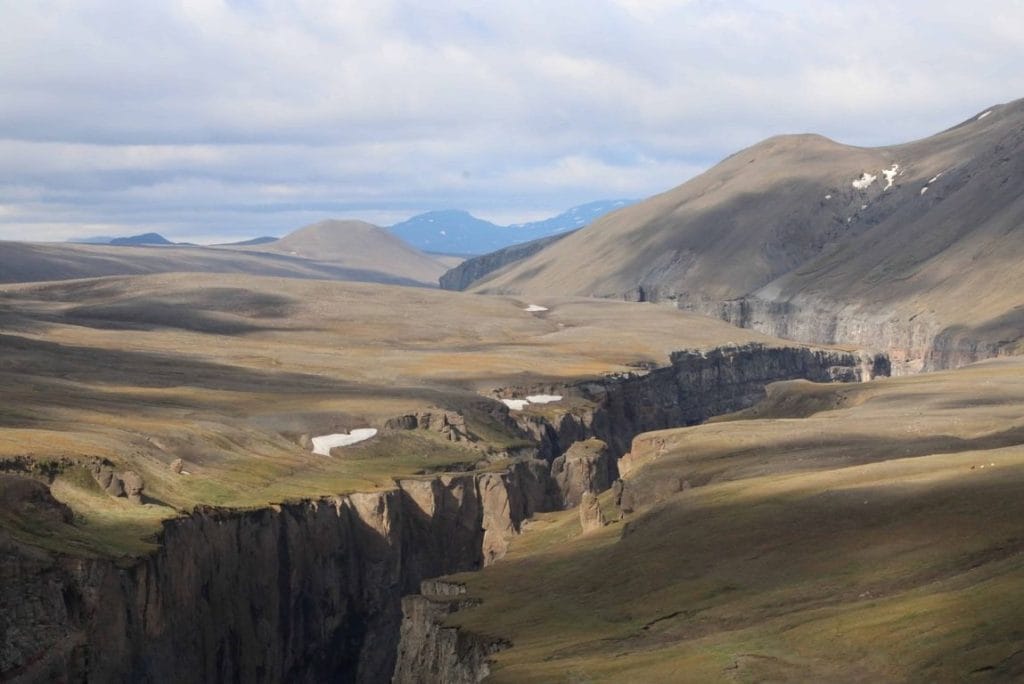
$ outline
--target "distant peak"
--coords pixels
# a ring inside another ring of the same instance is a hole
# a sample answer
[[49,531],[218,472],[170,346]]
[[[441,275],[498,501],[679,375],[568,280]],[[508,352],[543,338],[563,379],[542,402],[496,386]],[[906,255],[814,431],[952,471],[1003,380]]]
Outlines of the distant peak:
[[127,237],[122,237],[111,239],[109,244],[122,246],[141,245],[173,245],[174,243],[157,233],[151,232]]

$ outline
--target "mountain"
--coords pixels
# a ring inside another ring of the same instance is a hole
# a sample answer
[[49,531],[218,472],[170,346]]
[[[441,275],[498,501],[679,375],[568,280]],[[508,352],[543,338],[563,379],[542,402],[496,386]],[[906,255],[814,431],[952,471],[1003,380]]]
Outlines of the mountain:
[[575,207],[554,217],[539,221],[503,226],[478,218],[463,210],[432,211],[415,216],[390,228],[391,232],[417,248],[425,251],[452,254],[477,255],[486,254],[509,246],[568,231],[577,229],[610,212],[628,205],[632,200],[619,200],[597,201]]
[[114,238],[109,241],[109,244],[118,246],[163,245],[169,245],[176,244],[164,238],[161,234],[151,232],[127,237]]
[[476,217],[463,210],[443,210],[423,213],[390,227],[390,232],[418,249],[434,252],[457,254],[479,254],[494,251],[509,244],[509,237],[504,235],[505,229],[501,226]]
[[580,228],[608,213],[632,204],[635,200],[618,199],[614,200],[600,200],[574,207],[556,216],[538,221],[519,224],[514,224],[508,227],[538,237],[542,237]]
[[362,221],[350,220],[326,220],[297,230],[275,241],[239,248],[251,251],[268,252],[329,263],[346,268],[385,274],[393,278],[402,278],[436,286],[439,276],[447,270],[446,266],[410,246],[383,228]]
[[475,282],[509,265],[530,257],[550,245],[572,234],[572,232],[567,232],[536,239],[525,243],[512,245],[490,253],[470,258],[455,266],[441,276],[439,282],[442,289],[462,291],[467,289]]
[[705,173],[672,190],[616,212],[477,284],[476,291],[529,294],[558,293],[657,301],[665,300],[771,334],[816,343],[846,343],[889,350],[897,373],[956,366],[982,358],[1024,350],[1024,197],[1024,100],[990,108],[937,135],[903,145],[860,149],[811,134],[774,137],[729,157]]

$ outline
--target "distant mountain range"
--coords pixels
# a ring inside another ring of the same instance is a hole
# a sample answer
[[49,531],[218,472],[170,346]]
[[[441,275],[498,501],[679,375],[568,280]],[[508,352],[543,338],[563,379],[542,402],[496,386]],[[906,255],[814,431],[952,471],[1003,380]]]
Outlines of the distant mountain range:
[[121,246],[139,246],[172,245],[176,244],[157,233],[151,232],[130,236],[93,236],[70,239],[66,242],[78,244],[114,245]]
[[540,221],[503,226],[478,218],[464,210],[446,210],[423,213],[390,227],[391,232],[422,251],[448,254],[475,255],[488,253],[516,244],[523,243],[577,229],[612,211],[632,204],[635,200],[618,199],[597,201],[574,207],[556,216]]
[[[503,226],[477,217],[464,210],[444,210],[425,212],[386,229],[418,250],[432,253],[469,256],[486,254],[497,250],[578,229],[614,210],[633,204],[636,200],[617,199],[596,201],[574,207],[556,216],[544,220]],[[95,236],[67,240],[72,243],[126,246],[178,245],[157,233],[146,233],[129,237]],[[258,237],[250,240],[222,244],[216,246],[257,246],[276,242],[278,237]]]

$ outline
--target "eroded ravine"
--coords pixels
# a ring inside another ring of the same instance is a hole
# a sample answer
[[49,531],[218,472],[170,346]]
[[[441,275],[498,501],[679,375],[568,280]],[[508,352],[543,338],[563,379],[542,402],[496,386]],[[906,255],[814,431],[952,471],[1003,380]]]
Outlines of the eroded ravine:
[[[399,681],[476,681],[494,644],[465,642],[434,629],[433,608],[414,595],[428,578],[479,568],[501,557],[509,539],[533,513],[563,507],[565,480],[551,476],[551,463],[576,443],[594,437],[608,444],[610,474],[635,435],[649,430],[693,424],[714,415],[750,406],[764,395],[765,384],[786,379],[857,381],[888,370],[884,359],[845,352],[749,346],[673,354],[670,365],[641,374],[532,391],[558,390],[581,399],[574,412],[517,415],[516,421],[537,442],[536,452],[497,472],[478,472],[399,481],[391,490],[323,498],[245,511],[204,508],[164,523],[158,550],[146,558],[117,561],[43,552],[0,537],[3,600],[14,606],[15,624],[5,625],[0,674],[32,680],[185,682],[192,681],[349,681],[370,682]],[[407,613],[422,613],[423,621],[402,626],[403,595]],[[441,594],[459,590],[435,582]]]

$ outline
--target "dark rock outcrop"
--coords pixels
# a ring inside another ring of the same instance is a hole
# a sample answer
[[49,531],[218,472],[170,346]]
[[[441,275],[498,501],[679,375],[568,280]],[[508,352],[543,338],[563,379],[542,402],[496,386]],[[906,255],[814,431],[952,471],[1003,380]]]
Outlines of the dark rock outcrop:
[[[534,388],[541,391],[580,397],[591,409],[563,413],[552,419],[527,413],[511,413],[519,424],[539,445],[539,457],[551,461],[576,442],[594,437],[604,441],[615,460],[627,453],[632,439],[642,432],[697,424],[711,417],[750,407],[765,397],[767,385],[777,381],[801,378],[821,382],[855,382],[889,374],[888,359],[883,355],[799,347],[770,347],[759,344],[720,347],[706,351],[684,351],[672,353],[670,366],[607,378],[600,382],[583,382],[571,386]],[[505,388],[505,393],[529,394],[533,391]]]
[[397,430],[412,430],[421,429],[440,433],[451,441],[457,442],[466,441],[475,441],[475,437],[467,429],[464,416],[458,412],[437,409],[433,411],[423,411],[412,414],[407,414],[389,419],[385,422],[384,429]]
[[448,615],[476,603],[464,597],[465,586],[450,582],[428,581],[423,583],[420,594],[407,596],[402,601],[403,620],[400,630],[400,644],[393,684],[475,684],[484,680],[490,672],[488,657],[509,644],[504,640],[477,635],[458,629],[444,626],[444,620]]

